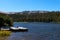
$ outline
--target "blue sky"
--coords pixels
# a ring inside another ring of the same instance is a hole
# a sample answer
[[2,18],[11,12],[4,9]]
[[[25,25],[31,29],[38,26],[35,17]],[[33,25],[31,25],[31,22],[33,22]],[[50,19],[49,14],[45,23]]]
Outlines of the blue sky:
[[60,11],[60,0],[0,0],[0,11],[11,12],[17,12],[24,11],[27,10],[25,11],[31,10],[29,11],[35,10],[33,11],[38,10],[43,10],[47,11],[45,10],[50,11]]

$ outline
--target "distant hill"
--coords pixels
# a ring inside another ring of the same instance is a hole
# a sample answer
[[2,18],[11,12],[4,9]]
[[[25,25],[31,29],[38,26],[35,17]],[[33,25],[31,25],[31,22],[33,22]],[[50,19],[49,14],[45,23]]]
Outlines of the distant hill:
[[9,14],[16,14],[16,13],[20,14],[24,14],[27,13],[25,14],[36,13],[46,13],[50,11],[23,11],[21,12],[9,12]]

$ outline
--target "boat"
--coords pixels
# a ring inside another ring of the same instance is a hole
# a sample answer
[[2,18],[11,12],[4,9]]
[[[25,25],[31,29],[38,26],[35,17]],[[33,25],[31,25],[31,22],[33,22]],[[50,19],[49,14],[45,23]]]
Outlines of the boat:
[[28,31],[28,28],[22,27],[10,27],[10,30],[13,31]]

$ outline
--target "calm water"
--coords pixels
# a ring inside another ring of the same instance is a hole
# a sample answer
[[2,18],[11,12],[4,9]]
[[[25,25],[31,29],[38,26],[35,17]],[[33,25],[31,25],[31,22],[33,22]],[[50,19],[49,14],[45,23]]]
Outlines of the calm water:
[[32,23],[26,22],[15,22],[14,25],[14,27],[18,26],[22,26],[28,28],[29,29],[28,32],[15,32],[14,34],[14,31],[8,39],[11,40],[60,40],[60,24],[52,23],[46,23],[34,22],[36,23],[30,22]]

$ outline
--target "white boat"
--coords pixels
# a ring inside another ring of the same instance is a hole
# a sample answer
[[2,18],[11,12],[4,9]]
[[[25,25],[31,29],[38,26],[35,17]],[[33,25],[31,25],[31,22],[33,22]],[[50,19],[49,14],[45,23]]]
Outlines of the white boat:
[[22,27],[10,27],[10,30],[17,31],[27,31],[29,29]]

